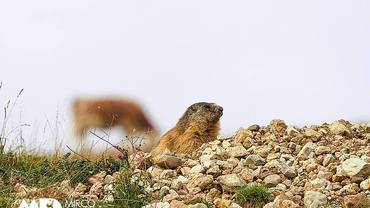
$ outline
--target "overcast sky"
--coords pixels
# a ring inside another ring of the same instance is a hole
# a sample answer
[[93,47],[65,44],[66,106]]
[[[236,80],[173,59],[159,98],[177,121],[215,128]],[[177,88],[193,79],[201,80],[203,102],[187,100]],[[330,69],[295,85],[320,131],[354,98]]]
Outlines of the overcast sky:
[[[222,132],[229,133],[240,127],[256,123],[264,125],[274,118],[280,118],[291,124],[304,125],[326,122],[342,118],[354,121],[370,120],[370,1],[318,1],[218,1],[212,0],[160,1],[36,0],[0,0],[0,80],[4,81],[0,94],[0,105],[4,105],[9,98],[14,98],[21,87],[25,89],[13,115],[13,122],[25,122],[31,124],[25,137],[29,142],[40,134],[34,132],[41,131],[47,119],[52,121],[58,112],[60,121],[59,126],[66,131],[70,129],[70,101],[81,95],[87,96],[115,95],[132,97],[142,103],[162,133],[172,127],[188,105],[200,101],[216,102],[224,107],[224,115],[222,119]],[[70,137],[64,131],[62,137]]]

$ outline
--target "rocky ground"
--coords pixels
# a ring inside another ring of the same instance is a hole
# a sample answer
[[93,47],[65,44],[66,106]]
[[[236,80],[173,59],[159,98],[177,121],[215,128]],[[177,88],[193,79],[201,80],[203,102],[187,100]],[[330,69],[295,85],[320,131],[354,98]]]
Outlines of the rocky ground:
[[[150,165],[145,162],[148,155],[143,153],[137,153],[131,157],[132,165],[135,169],[131,181],[140,181],[144,189],[151,195],[152,201],[146,208],[155,207],[193,208],[212,207],[254,207],[250,204],[237,204],[235,197],[235,192],[242,187],[257,183],[265,186],[271,194],[270,202],[263,206],[267,208],[290,207],[307,207],[311,208],[322,207],[370,207],[370,124],[352,124],[344,120],[340,120],[333,123],[300,128],[287,125],[283,120],[273,120],[268,126],[264,127],[253,125],[247,128],[241,128],[231,137],[219,136],[215,141],[205,144],[191,155],[172,155],[163,157],[163,163],[156,165]],[[70,187],[67,180],[61,187],[70,195],[77,197],[84,195],[98,199],[112,200],[111,192],[113,183],[118,174],[108,175],[102,172],[90,178],[89,184],[79,184],[74,188]],[[20,194],[24,188],[19,187]]]

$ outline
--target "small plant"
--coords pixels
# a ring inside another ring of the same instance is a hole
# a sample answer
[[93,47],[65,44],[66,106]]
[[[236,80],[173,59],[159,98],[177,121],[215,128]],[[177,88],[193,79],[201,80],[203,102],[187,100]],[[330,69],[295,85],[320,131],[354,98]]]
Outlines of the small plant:
[[10,207],[14,200],[12,198],[5,196],[0,196],[0,207]]
[[98,208],[99,207],[109,207],[114,208],[112,207],[123,208],[140,208],[147,204],[150,200],[150,196],[145,190],[145,184],[148,183],[148,178],[140,172],[136,173],[132,171],[131,167],[121,168],[120,177],[115,182],[113,186],[114,188],[113,193],[113,197],[114,201],[99,204]]
[[[18,131],[20,138],[21,142],[23,142],[22,139],[22,127],[25,126],[30,126],[27,124],[21,124],[18,126],[14,127],[9,130],[8,123],[11,115],[15,107],[17,102],[21,95],[23,91],[23,89],[21,89],[13,102],[10,101],[12,100],[8,100],[3,107],[3,111],[0,118],[0,154],[4,154],[7,145],[8,139],[8,137],[13,136],[14,136],[14,133]],[[2,82],[0,82],[0,91],[2,88]],[[4,104],[0,103],[0,105]]]
[[268,202],[270,198],[270,194],[265,186],[261,184],[251,184],[253,185],[246,186],[241,188],[237,190],[236,195],[236,202],[244,207],[255,207],[257,208],[262,207]]
[[203,199],[202,198],[201,203],[205,204],[207,208],[213,208],[214,207],[210,202],[205,199]]
[[367,202],[363,205],[360,206],[360,208],[370,208],[370,198],[368,198]]

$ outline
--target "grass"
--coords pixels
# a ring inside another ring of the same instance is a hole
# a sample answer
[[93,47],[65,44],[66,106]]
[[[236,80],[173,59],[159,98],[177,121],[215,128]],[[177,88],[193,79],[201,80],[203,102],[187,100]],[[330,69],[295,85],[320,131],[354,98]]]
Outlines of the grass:
[[[149,181],[149,177],[137,172],[135,173],[126,161],[109,158],[103,160],[97,161],[78,160],[70,159],[68,154],[63,157],[52,157],[22,154],[16,154],[9,152],[10,153],[0,154],[0,207],[10,207],[17,197],[14,196],[15,188],[15,184],[19,183],[27,186],[40,188],[44,187],[48,188],[64,180],[70,180],[73,188],[78,183],[86,183],[91,176],[103,170],[110,174],[119,171],[120,175],[113,184],[113,197],[114,201],[110,202],[97,201],[97,207],[115,207],[132,208],[141,207],[145,205],[149,202],[150,196],[145,190],[145,186]],[[60,200],[66,199],[68,196],[60,195],[58,196],[54,195],[51,197]],[[42,195],[43,198],[51,196]],[[136,178],[139,180],[132,180]],[[28,196],[32,198],[34,196]]]
[[103,170],[110,174],[119,170],[122,166],[126,165],[122,161],[111,158],[93,162],[82,159],[74,160],[69,159],[69,153],[63,157],[53,157],[33,155],[24,153],[25,154],[15,154],[11,152],[0,155],[0,179],[7,185],[16,185],[13,183],[20,183],[29,186],[33,186],[44,187],[65,180],[70,180],[73,186],[74,185],[80,182],[85,183],[89,177]]
[[205,204],[207,208],[213,208],[214,206],[209,202],[205,199],[203,199],[202,198],[201,203]]
[[[113,195],[114,201],[105,203],[101,203],[97,206],[103,207],[116,208],[140,208],[145,205],[150,201],[150,196],[145,190],[145,185],[148,181],[148,176],[143,174],[139,172],[135,174],[131,168],[127,168],[120,171],[120,177],[115,181],[114,186]],[[134,177],[140,180],[133,180]]]
[[359,205],[359,208],[370,208],[370,198],[368,198],[367,202],[364,203],[366,204]]
[[262,207],[267,203],[268,203],[270,198],[270,194],[265,186],[261,184],[253,184],[251,185],[239,188],[236,193],[235,197],[237,203],[244,207],[253,207],[258,208]]
[[[110,158],[92,162],[83,159],[75,160],[69,158],[70,153],[62,157],[52,156],[42,156],[23,153],[21,154],[16,154],[11,152],[0,154],[0,207],[6,207],[16,198],[14,195],[15,190],[14,188],[17,183],[31,187],[35,187],[39,188],[48,187],[58,183],[64,180],[70,180],[72,187],[78,183],[86,183],[89,177],[101,171],[106,171],[108,175],[128,167],[128,164],[123,161]],[[63,194],[58,197],[63,198]],[[53,195],[54,198],[59,196]],[[42,197],[46,197],[44,194]]]

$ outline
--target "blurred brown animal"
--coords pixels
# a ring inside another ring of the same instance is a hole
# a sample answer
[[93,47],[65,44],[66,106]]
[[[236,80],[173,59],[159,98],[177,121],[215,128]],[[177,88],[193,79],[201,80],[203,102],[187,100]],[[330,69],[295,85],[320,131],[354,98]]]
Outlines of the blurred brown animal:
[[163,135],[158,146],[152,150],[153,162],[155,162],[158,155],[168,152],[171,152],[183,154],[190,154],[198,148],[204,143],[209,142],[215,140],[217,136],[220,129],[220,124],[219,120],[223,113],[223,108],[213,103],[199,102],[201,103],[196,103],[187,108],[185,112],[173,128]]
[[135,133],[141,133],[148,137],[149,146],[155,145],[158,133],[157,131],[148,119],[141,107],[136,103],[127,99],[78,99],[73,102],[74,124],[74,129],[76,137],[82,138],[90,128],[109,128],[117,126],[121,127],[127,134],[132,134],[135,130]]

